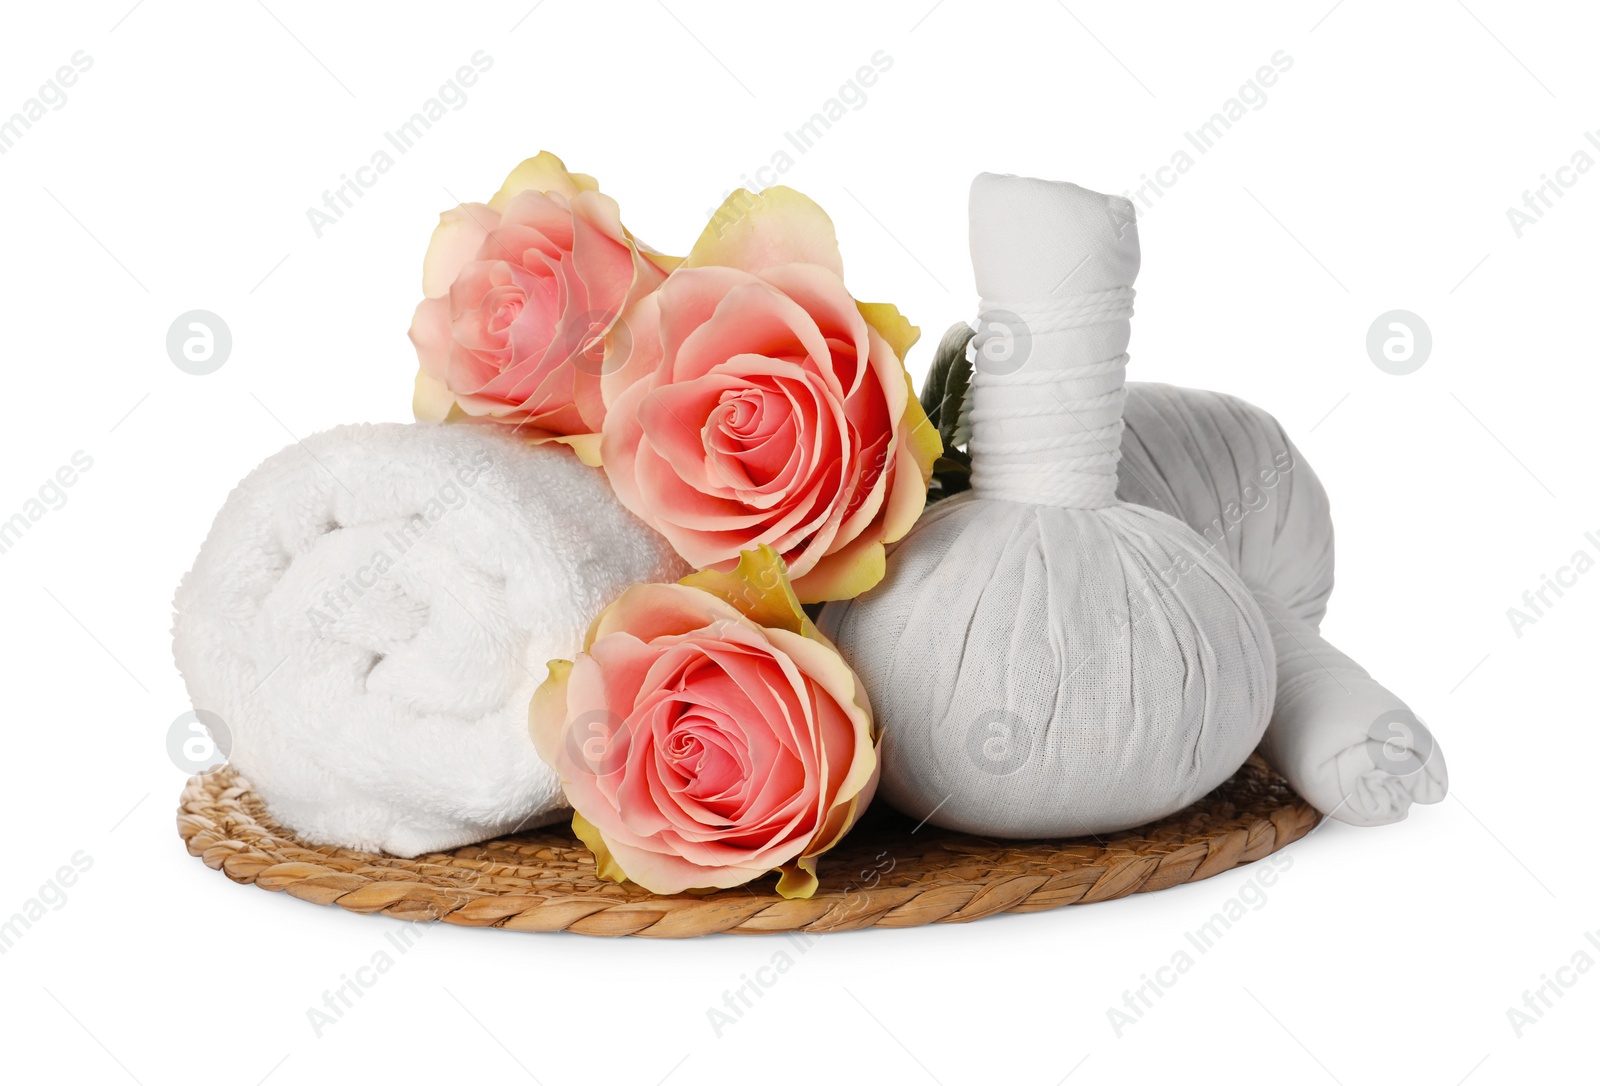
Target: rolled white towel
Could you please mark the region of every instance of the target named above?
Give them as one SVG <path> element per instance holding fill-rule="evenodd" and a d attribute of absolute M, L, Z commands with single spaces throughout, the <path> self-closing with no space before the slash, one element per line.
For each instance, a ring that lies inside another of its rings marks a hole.
<path fill-rule="evenodd" d="M 549 659 L 571 657 L 592 617 L 633 582 L 676 579 L 688 572 L 666 542 L 619 506 L 602 476 L 559 446 L 530 446 L 505 433 L 473 425 L 383 424 L 342 426 L 281 450 L 245 478 L 228 498 L 175 598 L 174 654 L 195 707 L 220 715 L 231 738 L 230 756 L 279 821 L 310 842 L 414 856 L 549 822 L 564 807 L 557 778 L 536 755 L 526 727 L 527 705 Z"/>
<path fill-rule="evenodd" d="M 1434 737 L 1404 702 L 1321 637 L 1318 628 L 1334 583 L 1334 533 L 1327 495 L 1320 482 L 1275 418 L 1260 408 L 1226 394 L 1156 384 L 1129 383 L 1119 467 L 1118 497 L 1166 512 L 1199 532 L 1252 589 L 1266 619 L 1277 659 L 1277 697 L 1261 751 L 1306 800 L 1324 814 L 1354 825 L 1379 825 L 1403 819 L 1412 803 L 1438 803 L 1448 791 L 1445 758 Z"/>

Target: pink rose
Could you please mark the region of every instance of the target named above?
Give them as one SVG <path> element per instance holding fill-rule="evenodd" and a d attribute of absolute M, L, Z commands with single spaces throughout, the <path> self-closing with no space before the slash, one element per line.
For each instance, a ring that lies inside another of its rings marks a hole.
<path fill-rule="evenodd" d="M 846 289 L 832 223 L 817 205 L 795 191 L 778 186 L 756 196 L 740 191 L 718 213 L 680 269 L 630 310 L 614 337 L 602 388 L 606 405 L 600 460 L 622 504 L 666 537 L 695 568 L 728 569 L 744 549 L 768 544 L 784 556 L 800 600 L 808 603 L 853 597 L 876 584 L 884 574 L 885 544 L 903 537 L 922 511 L 940 442 L 916 398 L 902 360 L 918 333 L 891 304 L 858 304 Z"/>
<path fill-rule="evenodd" d="M 877 738 L 868 701 L 854 673 L 805 617 L 774 551 L 766 547 L 743 555 L 733 573 L 701 572 L 674 584 L 644 584 L 629 589 L 597 618 L 576 661 L 554 661 L 530 708 L 530 730 L 540 754 L 558 773 L 575 812 L 573 830 L 594 853 L 601 875 L 663 894 L 740 885 L 771 871 L 782 872 L 776 888 L 786 897 L 809 897 L 816 889 L 815 859 L 841 839 L 868 804 L 877 782 Z"/>
<path fill-rule="evenodd" d="M 600 388 L 604 338 L 626 308 L 660 285 L 675 261 L 640 246 L 623 226 L 615 201 L 599 192 L 593 177 L 570 173 L 556 156 L 545 152 L 518 165 L 489 204 L 464 204 L 442 214 L 424 260 L 424 301 L 417 306 L 410 332 L 420 363 L 414 406 L 417 418 L 435 421 L 464 416 L 515 426 L 535 442 L 562 440 L 594 464 L 604 409 Z"/>

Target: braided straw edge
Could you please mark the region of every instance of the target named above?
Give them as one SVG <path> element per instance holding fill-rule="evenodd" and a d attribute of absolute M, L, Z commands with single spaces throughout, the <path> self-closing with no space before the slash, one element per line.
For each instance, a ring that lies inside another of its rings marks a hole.
<path fill-rule="evenodd" d="M 251 790 L 231 766 L 192 776 L 182 794 L 176 825 L 189 853 L 234 881 L 359 913 L 379 913 L 396 919 L 528 931 L 569 931 L 585 935 L 678 938 L 712 934 L 828 933 L 873 927 L 902 928 L 934 923 L 964 923 L 1002 912 L 1031 912 L 1102 901 L 1206 879 L 1274 853 L 1308 834 L 1323 817 L 1298 796 L 1245 824 L 1155 853 L 1115 847 L 1078 849 L 1101 858 L 1056 872 L 1032 872 L 994 880 L 994 870 L 1027 861 L 1026 850 L 984 841 L 987 851 L 952 849 L 950 861 L 987 860 L 989 880 L 959 877 L 913 886 L 879 884 L 870 889 L 821 889 L 812 899 L 782 899 L 767 893 L 724 891 L 704 898 L 689 895 L 625 900 L 594 894 L 521 894 L 449 884 L 471 868 L 479 885 L 498 879 L 527 884 L 526 867 L 490 860 L 456 861 L 453 867 L 345 850 L 312 849 L 275 832 L 240 806 Z M 267 837 L 278 856 L 235 834 L 224 831 L 229 825 Z M 337 857 L 363 870 L 341 871 L 326 864 Z"/>

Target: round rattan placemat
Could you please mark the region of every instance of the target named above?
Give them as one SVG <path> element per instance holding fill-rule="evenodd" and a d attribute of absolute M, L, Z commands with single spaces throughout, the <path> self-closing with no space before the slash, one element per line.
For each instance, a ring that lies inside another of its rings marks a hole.
<path fill-rule="evenodd" d="M 1307 834 L 1321 817 L 1259 758 L 1252 758 L 1234 777 L 1202 800 L 1165 820 L 1105 838 L 1003 842 L 915 824 L 880 804 L 819 864 L 820 887 L 810 900 L 786 900 L 775 894 L 773 876 L 746 887 L 700 895 L 656 896 L 634 885 L 600 880 L 591 854 L 563 824 L 413 859 L 302 844 L 274 822 L 242 776 L 226 765 L 189 779 L 176 821 L 189 852 L 233 880 L 358 912 L 463 925 L 615 936 L 683 937 L 716 933 L 824 932 L 967 921 L 1006 911 L 1027 912 L 1100 901 L 1204 879 L 1268 855 Z"/>

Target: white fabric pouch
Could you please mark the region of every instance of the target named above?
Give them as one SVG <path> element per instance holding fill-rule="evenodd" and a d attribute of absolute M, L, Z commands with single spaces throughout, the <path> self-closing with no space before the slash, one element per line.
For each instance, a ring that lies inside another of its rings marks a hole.
<path fill-rule="evenodd" d="M 1231 395 L 1155 384 L 1131 384 L 1119 468 L 1118 496 L 1166 512 L 1188 523 L 1249 584 L 1269 624 L 1277 661 L 1277 697 L 1262 749 L 1265 756 L 1315 808 L 1334 818 L 1354 825 L 1380 825 L 1404 819 L 1412 803 L 1437 803 L 1447 792 L 1447 765 L 1436 738 L 1406 703 L 1322 637 L 1319 629 L 1334 582 L 1334 532 L 1327 493 L 1308 463 L 1272 415 Z"/>
<path fill-rule="evenodd" d="M 1275 655 L 1266 622 L 1246 584 L 1200 535 L 1168 514 L 1118 500 L 1116 492 L 1134 280 L 1139 264 L 1137 230 L 1128 201 L 1060 183 L 984 173 L 971 191 L 971 249 L 982 308 L 970 400 L 972 490 L 934 505 L 891 553 L 886 580 L 863 597 L 827 606 L 820 624 L 859 674 L 885 730 L 881 795 L 910 816 L 963 831 L 1013 837 L 1097 834 L 1132 827 L 1180 810 L 1229 778 L 1256 747 L 1272 711 Z"/>

